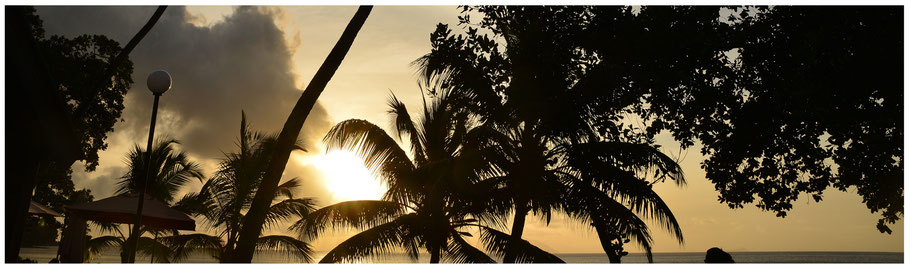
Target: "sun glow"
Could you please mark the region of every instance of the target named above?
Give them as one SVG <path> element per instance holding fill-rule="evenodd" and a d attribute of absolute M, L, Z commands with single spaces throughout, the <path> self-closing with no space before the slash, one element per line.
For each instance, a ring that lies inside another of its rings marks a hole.
<path fill-rule="evenodd" d="M 338 150 L 332 150 L 321 156 L 317 157 L 312 163 L 326 175 L 327 189 L 332 192 L 333 197 L 336 202 L 354 200 L 376 200 L 381 199 L 387 188 L 379 179 L 375 178 L 371 172 L 363 165 L 363 161 L 353 152 Z"/>

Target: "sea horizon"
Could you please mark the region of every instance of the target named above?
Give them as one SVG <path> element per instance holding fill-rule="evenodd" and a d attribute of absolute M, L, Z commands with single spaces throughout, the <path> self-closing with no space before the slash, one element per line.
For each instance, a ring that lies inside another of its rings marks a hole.
<path fill-rule="evenodd" d="M 904 263 L 904 252 L 867 251 L 728 251 L 737 263 Z M 653 252 L 653 263 L 703 263 L 705 252 Z M 357 263 L 381 263 L 385 264 L 428 263 L 430 257 L 425 253 L 421 253 L 415 262 L 403 252 L 387 254 L 365 260 Z M 552 253 L 568 263 L 590 263 L 594 264 L 609 263 L 607 256 L 603 253 L 570 253 Z M 34 260 L 40 263 L 46 263 L 55 257 L 57 246 L 41 246 L 39 247 L 23 247 L 20 256 Z M 277 251 L 260 251 L 253 257 L 253 263 L 304 263 L 299 259 Z M 116 249 L 110 249 L 91 261 L 91 263 L 120 263 L 120 257 Z M 177 263 L 219 263 L 215 259 L 200 253 L 195 253 Z M 644 253 L 639 252 L 630 254 L 622 258 L 622 263 L 648 263 L 647 258 Z M 320 260 L 327 251 L 314 251 L 313 256 L 315 261 Z M 138 255 L 137 263 L 147 263 L 149 256 Z"/>

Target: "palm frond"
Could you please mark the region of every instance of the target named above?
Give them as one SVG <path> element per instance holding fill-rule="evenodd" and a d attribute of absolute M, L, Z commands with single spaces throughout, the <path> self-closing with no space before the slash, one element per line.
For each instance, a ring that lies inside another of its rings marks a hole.
<path fill-rule="evenodd" d="M 592 224 L 598 232 L 598 236 L 602 237 L 609 236 L 605 233 L 618 235 L 622 238 L 629 238 L 635 241 L 639 247 L 643 249 L 648 259 L 652 260 L 651 246 L 653 242 L 648 225 L 636 215 L 633 211 L 598 189 L 577 180 L 573 184 L 569 184 L 562 210 L 570 217 L 585 223 Z"/>
<path fill-rule="evenodd" d="M 85 247 L 85 262 L 90 262 L 96 257 L 104 253 L 108 249 L 117 247 L 121 246 L 124 242 L 122 238 L 115 236 L 102 236 L 92 238 L 87 241 Z"/>
<path fill-rule="evenodd" d="M 240 131 L 235 144 L 237 148 L 234 152 L 224 153 L 224 158 L 220 161 L 218 170 L 212 177 L 206 181 L 198 195 L 206 202 L 207 209 L 204 213 L 206 223 L 217 231 L 219 236 L 228 237 L 230 241 L 242 227 L 242 221 L 255 195 L 277 145 L 277 134 L 264 134 L 260 132 L 253 131 L 246 118 L 245 112 L 242 112 Z M 293 177 L 277 186 L 273 202 L 266 214 L 266 220 L 264 224 L 268 227 L 272 227 L 293 216 L 303 216 L 314 210 L 314 202 L 312 198 L 296 198 L 293 190 L 301 185 L 301 180 Z M 298 140 L 293 146 L 292 150 L 305 150 L 302 142 Z"/>
<path fill-rule="evenodd" d="M 123 232 L 119 229 L 121 224 L 117 223 L 108 222 L 90 221 L 88 222 L 98 227 L 100 232 L 103 234 L 108 234 L 106 233 L 114 234 L 114 233 L 118 234 L 122 239 L 124 236 Z"/>
<path fill-rule="evenodd" d="M 199 252 L 204 253 L 212 257 L 217 257 L 220 253 L 223 247 L 221 238 L 220 237 L 197 233 L 195 234 L 177 234 L 170 236 L 158 238 L 162 243 L 172 249 L 171 257 L 174 262 L 178 262 L 185 259 L 192 253 Z"/>
<path fill-rule="evenodd" d="M 388 186 L 405 185 L 413 185 L 412 181 L 416 180 L 409 177 L 414 168 L 414 164 L 410 160 L 407 155 L 389 135 L 379 127 L 367 121 L 353 119 L 338 123 L 323 137 L 328 149 L 339 149 L 357 152 L 358 156 L 364 161 L 364 165 L 376 175 L 386 182 Z"/>
<path fill-rule="evenodd" d="M 455 206 L 449 208 L 449 213 L 452 215 L 472 216 L 482 222 L 500 229 L 508 229 L 508 216 L 513 208 L 513 199 L 514 193 L 505 187 L 506 176 L 498 176 L 484 179 L 471 185 L 470 189 L 459 193 L 452 198 L 457 201 Z"/>
<path fill-rule="evenodd" d="M 312 263 L 313 259 L 312 255 L 313 251 L 309 244 L 307 243 L 292 237 L 280 235 L 269 235 L 267 236 L 263 236 L 258 239 L 255 247 L 260 250 L 270 250 L 283 252 L 289 255 L 292 255 L 307 263 Z"/>
<path fill-rule="evenodd" d="M 676 161 L 653 146 L 645 144 L 611 141 L 599 141 L 573 145 L 569 151 L 570 158 L 580 159 L 589 161 L 595 159 L 601 162 L 609 164 L 616 167 L 621 167 L 629 169 L 642 170 L 646 172 L 652 172 L 652 176 L 655 181 L 662 181 L 669 179 L 679 186 L 684 186 L 686 182 L 682 169 Z"/>
<path fill-rule="evenodd" d="M 171 248 L 163 243 L 162 241 L 156 240 L 152 238 L 146 237 L 140 237 L 138 244 L 138 251 L 143 254 L 150 257 L 151 262 L 164 263 L 170 263 L 171 261 L 170 257 L 173 253 Z"/>
<path fill-rule="evenodd" d="M 537 247 L 523 239 L 511 246 L 516 246 L 514 251 L 516 254 L 516 262 L 523 263 L 566 263 L 556 256 Z M 500 257 L 504 256 L 508 247 L 510 248 L 511 236 L 507 234 L 491 228 L 480 226 L 481 234 L 481 240 L 484 244 L 488 252 L 492 253 Z"/>
<path fill-rule="evenodd" d="M 448 248 L 445 254 L 446 259 L 454 263 L 495 263 L 497 262 L 480 250 L 471 245 L 460 236 L 456 235 L 449 241 Z"/>
<path fill-rule="evenodd" d="M 588 184 L 599 189 L 620 202 L 628 204 L 633 211 L 637 212 L 647 218 L 657 221 L 677 239 L 680 244 L 684 242 L 682 232 L 678 222 L 669 207 L 653 189 L 652 184 L 631 172 L 618 167 L 616 161 L 622 159 L 629 163 L 640 165 L 658 162 L 649 166 L 658 166 L 665 171 L 661 172 L 680 184 L 685 184 L 680 168 L 675 162 L 667 163 L 671 159 L 651 147 L 626 143 L 598 142 L 596 143 L 587 143 L 588 147 L 573 147 L 569 152 L 567 163 L 571 171 L 567 173 L 573 177 L 585 179 L 580 185 Z M 651 157 L 640 157 L 628 156 L 630 152 L 651 152 Z M 631 148 L 632 150 L 627 149 L 611 150 L 617 148 Z M 603 150 L 603 152 L 594 152 L 594 150 Z"/>
<path fill-rule="evenodd" d="M 404 135 L 408 136 L 415 159 L 415 163 L 424 163 L 427 158 L 425 155 L 424 146 L 425 140 L 421 132 L 419 132 L 406 107 L 394 94 L 391 94 L 389 98 L 388 104 L 390 108 L 387 112 L 392 116 L 393 122 L 392 126 L 399 139 Z"/>
<path fill-rule="evenodd" d="M 301 185 L 301 180 L 295 177 L 290 179 L 279 185 L 276 189 L 276 199 L 285 198 L 294 198 L 293 190 Z"/>
<path fill-rule="evenodd" d="M 672 211 L 659 195 L 654 191 L 650 184 L 639 180 L 638 181 L 626 180 L 625 184 L 614 184 L 610 190 L 615 194 L 619 194 L 620 201 L 628 204 L 632 210 L 649 219 L 657 221 L 661 226 L 672 234 L 681 245 L 684 241 L 683 234 L 680 226 Z"/>
<path fill-rule="evenodd" d="M 299 198 L 295 199 L 286 199 L 270 206 L 270 207 L 266 214 L 265 221 L 265 227 L 270 228 L 294 216 L 302 218 L 306 216 L 315 210 L 315 201 L 311 198 Z"/>
<path fill-rule="evenodd" d="M 208 206 L 208 210 L 200 213 L 205 217 L 205 223 L 213 227 L 217 227 L 221 226 L 227 221 L 231 219 L 232 211 L 232 206 L 235 199 L 236 189 L 233 185 L 233 181 L 220 172 L 213 177 L 207 180 L 200 191 L 199 194 Z"/>
<path fill-rule="evenodd" d="M 410 245 L 404 240 L 403 230 L 407 230 L 407 226 L 415 226 L 416 219 L 416 215 L 412 213 L 398 218 L 386 223 L 380 224 L 359 233 L 344 241 L 327 253 L 319 263 L 339 263 L 360 261 L 369 257 L 379 257 L 383 255 L 391 253 L 394 248 Z"/>
<path fill-rule="evenodd" d="M 173 208 L 179 211 L 187 214 L 193 216 L 204 214 L 212 210 L 214 206 L 211 200 L 206 198 L 205 194 L 193 192 L 195 193 L 186 193 L 180 200 L 176 201 L 172 207 Z"/>
<path fill-rule="evenodd" d="M 173 146 L 180 143 L 173 139 L 166 139 L 157 141 L 151 152 L 151 159 L 146 159 L 146 151 L 136 144 L 127 156 L 127 163 L 129 170 L 117 184 L 115 195 L 130 193 L 138 193 L 140 184 L 146 180 L 146 165 L 150 165 L 151 173 L 149 173 L 150 179 L 146 185 L 146 193 L 154 198 L 166 203 L 171 203 L 180 188 L 193 179 L 204 180 L 199 163 L 190 161 L 188 156 L 183 152 L 177 151 Z"/>
<path fill-rule="evenodd" d="M 397 202 L 385 201 L 361 200 L 363 201 L 349 201 L 338 203 L 318 209 L 308 214 L 303 218 L 293 224 L 290 229 L 298 232 L 300 237 L 313 239 L 327 228 L 346 227 L 361 229 L 381 224 L 386 223 L 399 216 L 404 212 L 403 206 Z"/>

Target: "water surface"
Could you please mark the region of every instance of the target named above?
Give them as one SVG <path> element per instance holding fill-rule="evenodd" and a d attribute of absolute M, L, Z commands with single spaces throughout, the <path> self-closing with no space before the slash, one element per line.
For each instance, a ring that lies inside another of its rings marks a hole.
<path fill-rule="evenodd" d="M 729 252 L 737 263 L 903 263 L 904 257 L 903 252 Z M 653 253 L 654 263 L 703 263 L 704 257 L 704 252 L 680 252 L 678 253 Z M 609 263 L 608 259 L 604 253 L 557 253 L 556 255 L 568 263 Z M 45 263 L 55 257 L 57 247 L 38 247 L 34 248 L 21 248 L 20 256 Z M 273 251 L 263 251 L 254 256 L 253 263 L 300 263 L 300 260 L 282 253 Z M 406 254 L 391 254 L 371 260 L 372 263 L 427 263 L 430 255 L 421 255 L 417 261 L 413 261 Z M 94 263 L 120 263 L 119 250 L 111 249 L 92 261 Z M 180 262 L 187 263 L 216 263 L 216 259 L 200 254 L 195 254 Z M 647 263 L 647 257 L 641 253 L 633 253 L 623 258 L 623 263 Z M 138 256 L 136 262 L 148 262 L 149 256 Z M 326 252 L 316 252 L 314 256 L 317 261 L 324 256 Z"/>

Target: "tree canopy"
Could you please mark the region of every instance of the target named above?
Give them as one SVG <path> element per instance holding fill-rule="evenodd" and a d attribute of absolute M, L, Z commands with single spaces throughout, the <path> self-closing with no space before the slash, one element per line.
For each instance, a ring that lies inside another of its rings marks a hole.
<path fill-rule="evenodd" d="M 46 206 L 54 211 L 62 213 L 65 211 L 63 206 L 91 202 L 94 198 L 89 189 L 76 190 L 71 179 L 71 174 L 72 170 L 68 167 L 64 168 L 57 165 L 50 165 L 46 168 L 38 173 L 38 178 L 40 184 L 36 184 L 35 188 L 35 192 L 31 200 L 39 204 Z M 53 217 L 41 216 L 43 217 L 29 217 L 28 222 L 25 227 L 29 236 L 23 238 L 23 245 L 51 245 L 55 244 L 58 237 L 58 231 L 63 225 Z"/>
<path fill-rule="evenodd" d="M 719 201 L 737 209 L 752 203 L 783 218 L 799 196 L 805 194 L 820 202 L 828 186 L 843 191 L 855 188 L 872 213 L 881 212 L 878 230 L 891 233 L 887 225 L 903 217 L 903 205 L 902 10 L 898 7 L 564 7 L 518 7 L 484 6 L 464 8 L 461 22 L 466 34 L 455 35 L 447 25 L 440 25 L 431 36 L 434 51 L 449 58 L 422 58 L 416 63 L 425 66 L 438 62 L 459 63 L 465 68 L 449 68 L 445 74 L 423 74 L 457 76 L 467 88 L 496 88 L 489 93 L 507 102 L 527 103 L 527 109 L 492 111 L 498 107 L 478 102 L 480 115 L 513 114 L 535 116 L 548 131 L 589 123 L 603 137 L 641 139 L 650 143 L 663 131 L 668 131 L 685 149 L 699 144 L 706 159 L 701 165 L 719 193 Z M 525 81 L 513 81 L 509 71 L 548 66 Z M 559 92 L 560 85 L 534 85 L 538 82 L 560 82 L 546 77 L 564 77 L 572 95 Z M 522 47 L 550 48 L 544 53 L 536 52 L 532 58 L 516 58 L 523 53 Z M 530 84 L 519 94 L 506 92 L 512 83 Z M 543 37 L 515 45 L 512 41 L 518 35 Z M 641 119 L 643 129 L 623 123 L 630 119 Z M 559 117 L 548 118 L 546 111 L 560 111 Z M 479 14 L 482 19 L 472 21 L 470 16 Z"/>
<path fill-rule="evenodd" d="M 623 253 L 622 244 L 631 238 L 650 255 L 650 232 L 636 214 L 656 220 L 682 242 L 682 231 L 669 209 L 651 189 L 652 184 L 668 178 L 679 183 L 685 182 L 677 165 L 671 158 L 653 158 L 663 155 L 648 137 L 622 126 L 622 108 L 629 105 L 615 98 L 618 94 L 631 95 L 627 89 L 615 88 L 623 77 L 618 78 L 595 48 L 585 47 L 608 41 L 591 29 L 597 14 L 604 13 L 601 18 L 619 19 L 623 13 L 635 18 L 630 7 L 519 7 L 486 6 L 477 8 L 465 7 L 459 21 L 468 28 L 465 34 L 453 34 L 447 25 L 440 24 L 431 35 L 432 52 L 415 61 L 426 84 L 438 84 L 464 94 L 476 105 L 468 108 L 480 118 L 483 144 L 495 148 L 491 162 L 504 171 L 502 177 L 488 179 L 503 185 L 507 198 L 514 206 L 511 236 L 513 242 L 520 242 L 527 214 L 532 213 L 548 220 L 556 210 L 595 227 L 611 262 L 619 262 Z M 508 246 L 504 260 L 507 264 L 521 260 Z M 469 18 L 476 12 L 483 16 L 476 22 Z M 583 148 L 594 148 L 597 152 L 579 153 Z"/>
<path fill-rule="evenodd" d="M 808 194 L 816 201 L 820 201 L 824 190 L 832 186 L 841 191 L 855 188 L 871 212 L 883 214 L 876 227 L 882 232 L 892 232 L 887 226 L 903 216 L 903 86 L 902 10 L 894 7 L 782 7 L 739 8 L 728 17 L 729 32 L 704 40 L 719 50 L 691 57 L 705 61 L 672 68 L 686 74 L 687 79 L 647 90 L 638 114 L 652 121 L 649 134 L 668 129 L 686 147 L 698 140 L 703 145 L 701 151 L 707 157 L 702 166 L 720 194 L 719 200 L 733 208 L 755 202 L 758 207 L 784 217 L 800 194 Z M 701 47 L 682 43 L 682 49 Z"/>
<path fill-rule="evenodd" d="M 111 78 L 103 79 L 112 61 L 123 50 L 118 42 L 103 35 L 81 35 L 71 38 L 56 35 L 46 38 L 42 20 L 35 13 L 34 8 L 28 8 L 31 13 L 27 20 L 30 25 L 41 55 L 41 60 L 47 68 L 52 81 L 56 84 L 57 92 L 65 104 L 73 122 L 83 155 L 81 159 L 86 163 L 86 170 L 92 171 L 98 166 L 98 152 L 108 148 L 105 140 L 115 124 L 119 120 L 124 107 L 123 102 L 124 96 L 133 82 L 132 77 L 133 65 L 129 58 L 125 59 L 112 70 Z"/>

